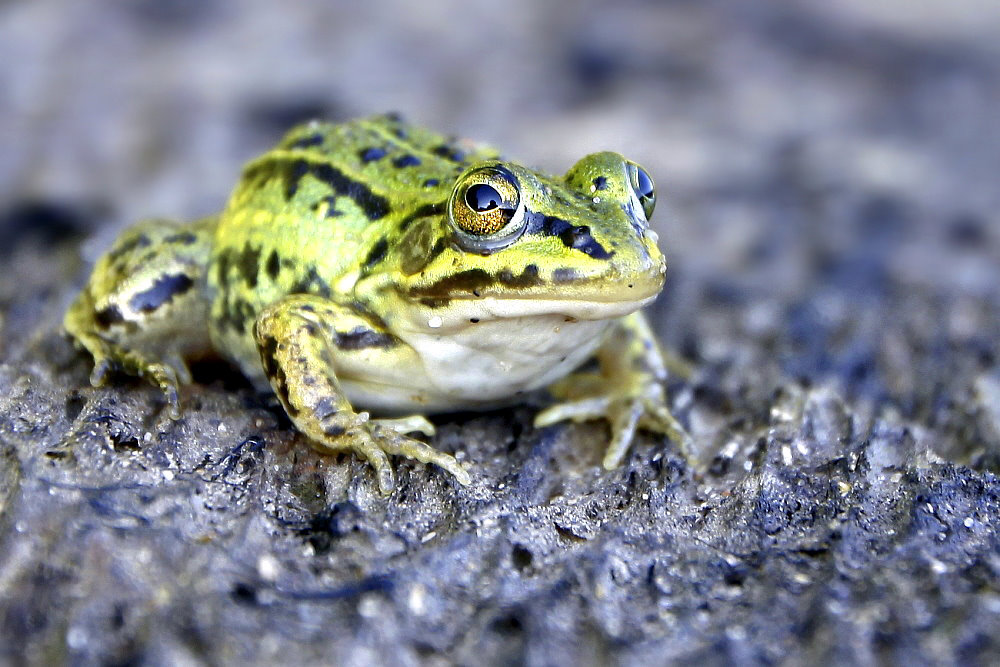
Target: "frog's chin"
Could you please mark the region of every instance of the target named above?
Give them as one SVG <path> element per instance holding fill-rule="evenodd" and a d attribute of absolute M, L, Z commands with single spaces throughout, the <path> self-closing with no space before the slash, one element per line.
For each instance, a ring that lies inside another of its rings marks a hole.
<path fill-rule="evenodd" d="M 490 296 L 473 299 L 452 299 L 446 307 L 438 308 L 420 307 L 411 312 L 410 320 L 416 329 L 435 330 L 441 333 L 463 329 L 471 325 L 498 320 L 506 320 L 544 316 L 562 316 L 568 321 L 578 320 L 589 321 L 616 319 L 634 312 L 649 304 L 656 298 L 655 294 L 642 299 L 622 301 L 601 301 L 585 299 L 531 298 L 495 297 Z"/>

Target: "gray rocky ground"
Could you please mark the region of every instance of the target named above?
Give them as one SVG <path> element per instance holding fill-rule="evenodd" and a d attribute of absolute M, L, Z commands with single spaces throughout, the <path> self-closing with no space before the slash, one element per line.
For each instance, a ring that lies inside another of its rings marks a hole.
<path fill-rule="evenodd" d="M 768 3 L 602 1 L 392 4 L 243 2 L 10 0 L 0 3 L 0 582 L 0 661 L 11 664 L 448 664 L 996 663 L 1000 654 L 1000 224 L 1000 129 L 1000 9 L 992 2 Z M 615 147 L 648 166 L 667 196 L 655 222 L 671 264 L 669 283 L 651 315 L 664 344 L 693 364 L 693 377 L 670 383 L 672 404 L 695 438 L 697 466 L 686 463 L 671 444 L 644 435 L 618 471 L 598 467 L 607 432 L 602 424 L 532 429 L 533 407 L 439 417 L 435 443 L 473 466 L 474 484 L 464 489 L 435 470 L 400 460 L 398 492 L 381 498 L 367 467 L 354 458 L 316 456 L 271 403 L 223 366 L 202 366 L 180 422 L 165 420 L 155 391 L 126 379 L 102 390 L 88 387 L 89 362 L 58 334 L 60 317 L 97 255 L 124 225 L 142 215 L 196 216 L 219 208 L 243 161 L 264 149 L 291 123 L 315 115 L 336 119 L 388 109 L 440 129 L 491 141 L 528 162 L 560 172 L 586 151 Z"/>

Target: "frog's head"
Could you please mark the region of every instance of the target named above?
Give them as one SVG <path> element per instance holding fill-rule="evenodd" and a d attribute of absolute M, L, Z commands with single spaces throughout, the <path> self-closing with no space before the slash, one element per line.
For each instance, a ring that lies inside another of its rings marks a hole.
<path fill-rule="evenodd" d="M 645 169 L 616 153 L 602 152 L 582 158 L 559 180 L 510 162 L 494 160 L 472 165 L 456 179 L 444 215 L 425 220 L 408 231 L 402 243 L 402 274 L 410 301 L 458 315 L 487 309 L 486 316 L 505 317 L 557 312 L 582 319 L 603 319 L 627 314 L 650 302 L 662 288 L 666 265 L 648 221 L 655 204 L 654 184 Z"/>

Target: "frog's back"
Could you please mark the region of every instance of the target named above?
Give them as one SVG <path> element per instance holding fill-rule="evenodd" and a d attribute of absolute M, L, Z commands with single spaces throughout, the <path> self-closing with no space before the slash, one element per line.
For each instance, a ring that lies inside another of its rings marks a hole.
<path fill-rule="evenodd" d="M 497 155 L 486 147 L 461 144 L 425 129 L 410 126 L 391 114 L 339 124 L 312 122 L 292 129 L 274 149 L 248 164 L 218 224 L 209 276 L 212 299 L 210 326 L 215 347 L 240 363 L 247 375 L 255 376 L 257 354 L 252 337 L 253 322 L 261 309 L 290 294 L 307 293 L 331 297 L 348 296 L 355 282 L 395 246 L 401 226 L 412 216 L 442 211 L 456 176 L 470 163 Z"/>

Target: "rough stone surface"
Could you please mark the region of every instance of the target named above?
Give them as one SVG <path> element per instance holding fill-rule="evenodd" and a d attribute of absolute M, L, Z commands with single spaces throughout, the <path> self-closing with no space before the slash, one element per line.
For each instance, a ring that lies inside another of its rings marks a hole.
<path fill-rule="evenodd" d="M 11 664 L 511 664 L 867 664 L 996 663 L 1000 654 L 1000 273 L 1000 129 L 1000 7 L 988 1 L 876 3 L 585 2 L 422 3 L 419 13 L 386 3 L 248 2 L 22 0 L 0 4 L 0 262 L 0 662 Z M 671 262 L 670 282 L 651 314 L 665 345 L 692 363 L 693 376 L 670 383 L 671 400 L 697 442 L 693 467 L 669 443 L 642 436 L 623 467 L 607 473 L 598 466 L 608 431 L 600 424 L 532 429 L 533 408 L 440 417 L 435 443 L 473 465 L 474 485 L 463 489 L 434 469 L 398 461 L 399 490 L 389 498 L 378 496 L 370 470 L 353 457 L 318 457 L 273 406 L 225 367 L 200 367 L 180 421 L 164 419 L 156 391 L 126 379 L 101 390 L 88 387 L 89 362 L 58 334 L 61 316 L 97 254 L 127 222 L 143 215 L 195 216 L 220 207 L 242 161 L 267 147 L 290 123 L 316 114 L 336 119 L 388 108 L 438 128 L 493 141 L 524 160 L 561 172 L 584 152 L 615 147 L 648 166 L 665 195 L 655 223 Z"/>

